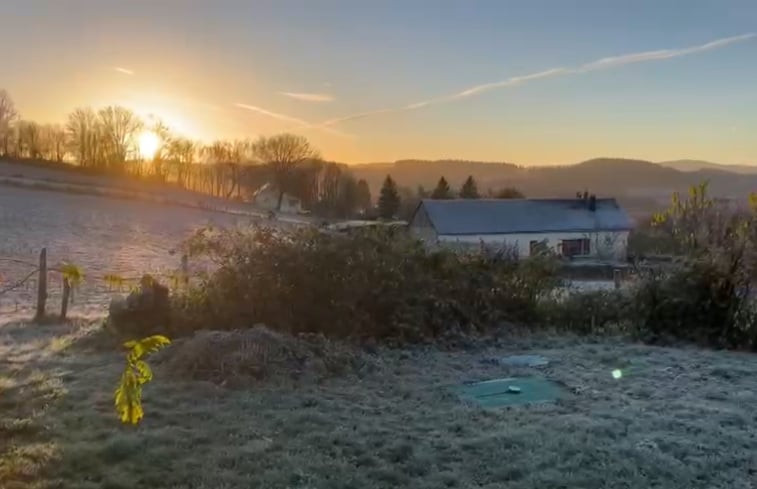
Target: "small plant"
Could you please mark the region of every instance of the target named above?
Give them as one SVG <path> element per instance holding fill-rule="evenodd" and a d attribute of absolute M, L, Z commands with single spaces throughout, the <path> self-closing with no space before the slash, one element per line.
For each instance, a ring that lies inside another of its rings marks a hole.
<path fill-rule="evenodd" d="M 129 341 L 123 344 L 128 351 L 126 355 L 126 365 L 118 386 L 114 394 L 114 404 L 122 423 L 135 425 L 139 423 L 144 415 L 141 401 L 142 393 L 142 385 L 152 380 L 153 375 L 149 366 L 142 358 L 169 345 L 170 341 L 167 337 L 160 335 L 155 335 L 138 340 Z"/>
<path fill-rule="evenodd" d="M 121 290 L 125 287 L 127 283 L 127 279 L 117 274 L 106 274 L 103 278 L 107 286 L 113 289 Z"/>
<path fill-rule="evenodd" d="M 81 268 L 74 264 L 65 262 L 61 265 L 60 270 L 63 278 L 67 279 L 72 289 L 75 289 L 79 285 L 80 285 L 84 278 L 84 274 Z"/>

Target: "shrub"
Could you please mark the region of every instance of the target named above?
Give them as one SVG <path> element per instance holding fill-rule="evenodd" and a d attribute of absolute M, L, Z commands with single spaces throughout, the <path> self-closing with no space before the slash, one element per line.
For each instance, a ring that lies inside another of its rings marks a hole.
<path fill-rule="evenodd" d="M 448 250 L 428 250 L 418 241 L 394 230 L 374 229 L 348 236 L 333 235 L 307 230 L 286 234 L 259 227 L 249 232 L 240 231 L 200 232 L 186 244 L 192 256 L 204 256 L 214 261 L 218 267 L 215 272 L 175 299 L 176 307 L 183 313 L 181 322 L 189 331 L 206 327 L 230 329 L 247 328 L 259 322 L 292 333 L 322 333 L 328 336 L 420 341 L 455 332 L 470 333 L 481 331 L 501 321 L 533 321 L 537 318 L 539 298 L 556 285 L 556 264 L 549 256 L 520 261 L 504 255 L 485 253 L 458 253 Z"/>
<path fill-rule="evenodd" d="M 757 345 L 757 318 L 754 299 L 750 297 L 750 278 L 744 275 L 743 271 L 723 263 L 722 256 L 712 256 L 691 259 L 670 271 L 647 274 L 635 290 L 633 301 L 634 319 L 642 336 L 646 341 L 655 342 L 665 341 L 674 338 L 722 348 L 756 349 Z"/>
<path fill-rule="evenodd" d="M 631 297 L 626 293 L 616 290 L 599 290 L 573 293 L 545 302 L 542 307 L 542 317 L 544 322 L 553 327 L 581 334 L 592 334 L 616 331 L 629 323 L 629 314 L 631 306 Z"/>
<path fill-rule="evenodd" d="M 757 318 L 752 290 L 753 282 L 757 274 L 757 204 L 750 210 L 729 207 L 709 197 L 707 183 L 691 188 L 686 199 L 675 194 L 670 208 L 654 218 L 657 228 L 665 232 L 675 245 L 680 257 L 680 263 L 669 270 L 646 273 L 636 290 L 634 298 L 634 310 L 640 331 L 647 339 L 654 341 L 672 337 L 719 347 L 757 349 Z"/>

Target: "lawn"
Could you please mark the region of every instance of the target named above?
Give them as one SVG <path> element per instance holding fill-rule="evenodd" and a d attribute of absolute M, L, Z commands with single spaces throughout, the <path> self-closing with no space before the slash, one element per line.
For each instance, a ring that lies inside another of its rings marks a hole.
<path fill-rule="evenodd" d="M 611 339 L 592 341 L 575 337 L 525 336 L 498 340 L 496 345 L 451 352 L 432 349 L 382 350 L 366 355 L 372 368 L 366 371 L 299 380 L 263 380 L 240 387 L 179 379 L 164 361 L 154 364 L 155 380 L 144 389 L 145 421 L 136 428 L 119 425 L 110 399 L 123 362 L 120 355 L 96 323 L 82 321 L 67 325 L 0 325 L 0 488 L 17 488 L 349 488 L 396 487 L 419 488 L 469 487 L 490 488 L 752 488 L 757 484 L 757 356 L 739 353 L 652 347 Z M 516 375 L 543 375 L 561 384 L 567 395 L 554 404 L 487 410 L 461 402 L 449 388 L 463 382 Z M 552 361 L 546 368 L 505 367 L 489 360 L 508 353 L 541 353 Z M 624 373 L 618 380 L 611 373 L 618 368 Z"/>

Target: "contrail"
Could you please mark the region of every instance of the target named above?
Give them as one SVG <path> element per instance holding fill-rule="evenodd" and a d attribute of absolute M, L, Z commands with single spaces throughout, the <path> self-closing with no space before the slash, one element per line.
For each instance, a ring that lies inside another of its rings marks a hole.
<path fill-rule="evenodd" d="M 133 71 L 122 67 L 118 67 L 116 66 L 111 68 L 113 69 L 113 70 L 126 75 L 132 76 L 136 73 Z"/>
<path fill-rule="evenodd" d="M 532 80 L 551 77 L 566 73 L 569 71 L 561 67 L 548 70 L 528 75 L 512 77 L 502 81 L 478 85 L 456 93 L 410 104 L 400 107 L 373 110 L 333 119 L 321 123 L 321 126 L 328 126 L 351 120 L 361 119 L 367 117 L 380 114 L 413 110 L 419 109 L 428 106 L 452 101 L 465 98 L 495 89 L 518 85 Z"/>
<path fill-rule="evenodd" d="M 341 131 L 328 127 L 312 124 L 302 119 L 279 113 L 274 112 L 257 106 L 241 103 L 236 103 L 234 106 L 247 110 L 272 118 L 286 122 L 292 123 L 303 128 L 322 130 L 329 133 L 341 136 L 350 136 L 350 135 Z"/>
<path fill-rule="evenodd" d="M 715 40 L 701 45 L 679 49 L 669 49 L 643 52 L 613 57 L 603 58 L 583 65 L 574 70 L 578 73 L 616 67 L 636 63 L 674 58 L 704 52 L 721 48 L 736 43 L 747 41 L 757 37 L 757 33 L 747 33 L 741 35 Z"/>
<path fill-rule="evenodd" d="M 335 98 L 331 94 L 313 93 L 284 92 L 277 92 L 280 94 L 294 99 L 303 101 L 321 103 L 334 101 Z"/>
<path fill-rule="evenodd" d="M 455 93 L 397 107 L 379 109 L 357 113 L 324 121 L 315 127 L 326 127 L 349 121 L 365 118 L 376 115 L 414 110 L 433 105 L 451 102 L 473 96 L 493 90 L 516 86 L 537 80 L 572 74 L 576 74 L 618 67 L 636 63 L 674 58 L 722 48 L 732 44 L 748 41 L 757 37 L 757 33 L 747 33 L 741 35 L 714 40 L 701 45 L 678 49 L 669 49 L 628 54 L 619 56 L 602 58 L 573 68 L 554 68 L 530 74 L 512 77 L 504 80 L 477 85 Z"/>

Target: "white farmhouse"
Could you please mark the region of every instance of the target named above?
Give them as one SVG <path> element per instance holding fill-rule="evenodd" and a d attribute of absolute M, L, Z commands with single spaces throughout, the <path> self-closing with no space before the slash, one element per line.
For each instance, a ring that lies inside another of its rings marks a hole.
<path fill-rule="evenodd" d="M 627 259 L 627 242 L 632 223 L 630 218 L 614 199 L 599 199 L 593 197 L 574 199 L 499 199 L 421 200 L 408 226 L 412 234 L 430 244 L 455 246 L 468 245 L 475 246 L 510 247 L 516 249 L 521 258 L 548 249 L 564 257 L 574 258 L 579 257 L 610 261 L 621 261 Z"/>
<path fill-rule="evenodd" d="M 284 213 L 302 213 L 303 209 L 300 199 L 287 193 L 281 196 L 276 186 L 270 183 L 265 183 L 252 194 L 252 201 L 256 206 L 266 210 L 274 211 L 278 210 Z M 277 209 L 279 202 L 279 198 L 281 198 L 281 208 Z"/>

